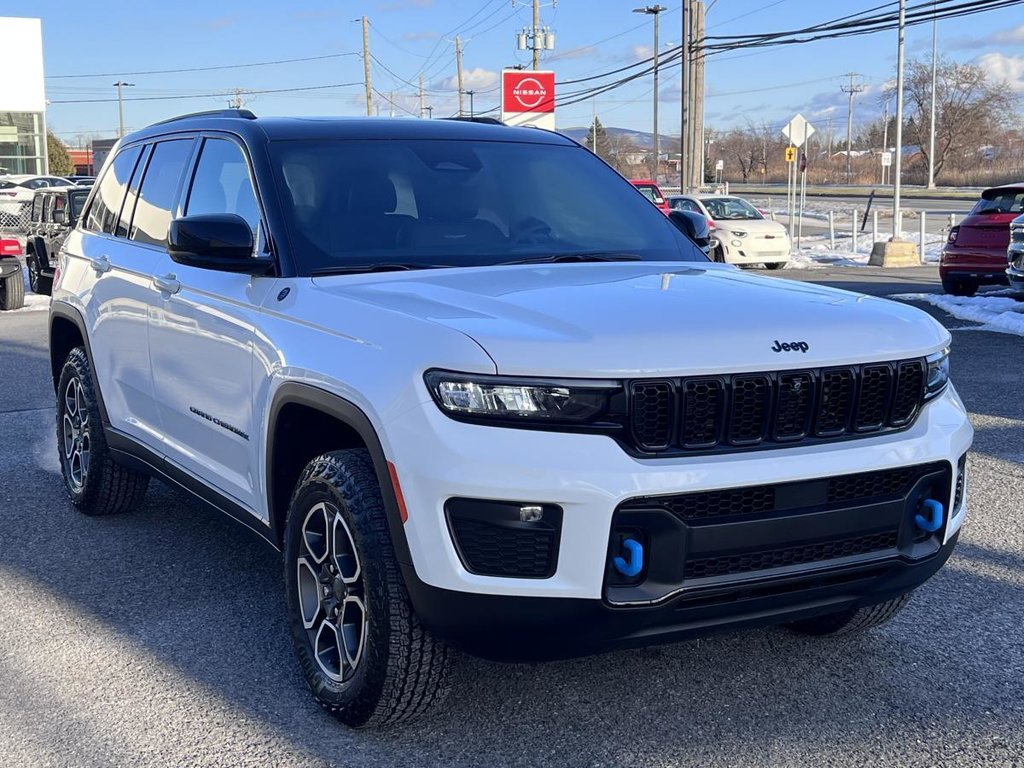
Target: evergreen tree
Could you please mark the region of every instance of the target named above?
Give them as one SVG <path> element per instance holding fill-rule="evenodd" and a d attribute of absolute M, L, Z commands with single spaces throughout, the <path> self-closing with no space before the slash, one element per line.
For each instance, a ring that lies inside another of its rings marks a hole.
<path fill-rule="evenodd" d="M 74 167 L 66 146 L 59 138 L 50 131 L 47 132 L 47 147 L 49 163 L 49 173 L 58 176 L 64 176 L 73 174 Z"/>
<path fill-rule="evenodd" d="M 607 162 L 611 163 L 614 159 L 614 153 L 612 144 L 606 131 L 599 119 L 595 117 L 586 137 L 585 146 Z M 596 146 L 595 143 L 595 132 L 596 134 Z"/>

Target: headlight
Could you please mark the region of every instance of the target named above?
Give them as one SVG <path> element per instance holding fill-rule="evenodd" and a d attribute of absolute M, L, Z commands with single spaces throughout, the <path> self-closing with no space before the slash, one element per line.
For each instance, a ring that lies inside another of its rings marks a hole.
<path fill-rule="evenodd" d="M 611 399 L 622 390 L 620 383 L 611 381 L 524 379 L 434 371 L 425 374 L 426 383 L 435 401 L 443 411 L 454 418 L 476 420 L 556 423 L 571 425 L 592 423 L 609 412 Z"/>
<path fill-rule="evenodd" d="M 947 385 L 949 380 L 949 347 L 930 356 L 927 359 L 926 400 L 934 397 L 941 393 Z"/>
<path fill-rule="evenodd" d="M 737 230 L 733 229 L 735 230 L 731 230 L 731 234 L 735 237 L 740 238 L 744 238 L 749 234 L 745 231 L 741 230 Z"/>

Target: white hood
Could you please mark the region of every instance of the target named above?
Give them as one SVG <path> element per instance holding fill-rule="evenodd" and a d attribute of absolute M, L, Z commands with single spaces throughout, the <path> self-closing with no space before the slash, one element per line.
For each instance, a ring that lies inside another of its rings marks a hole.
<path fill-rule="evenodd" d="M 469 335 L 490 355 L 501 374 L 579 377 L 629 377 L 771 370 L 897 359 L 927 354 L 948 343 L 949 333 L 926 313 L 895 302 L 797 282 L 749 275 L 726 265 L 646 263 L 611 263 L 426 270 L 402 273 L 315 278 L 314 285 L 353 300 L 437 323 Z M 804 342 L 808 351 L 773 351 L 777 343 Z"/>

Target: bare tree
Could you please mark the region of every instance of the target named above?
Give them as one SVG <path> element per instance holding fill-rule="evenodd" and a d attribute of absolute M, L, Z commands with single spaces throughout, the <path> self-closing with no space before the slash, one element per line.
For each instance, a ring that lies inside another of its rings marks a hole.
<path fill-rule="evenodd" d="M 996 142 L 1006 124 L 1012 120 L 1019 107 L 1019 98 L 1003 84 L 994 81 L 983 68 L 975 64 L 941 59 L 937 71 L 935 173 L 937 179 L 945 166 L 961 165 L 981 147 Z M 907 69 L 906 90 L 908 110 L 907 122 L 904 126 L 906 141 L 919 147 L 923 166 L 927 168 L 930 126 L 931 84 L 931 59 L 918 59 L 910 61 Z"/>

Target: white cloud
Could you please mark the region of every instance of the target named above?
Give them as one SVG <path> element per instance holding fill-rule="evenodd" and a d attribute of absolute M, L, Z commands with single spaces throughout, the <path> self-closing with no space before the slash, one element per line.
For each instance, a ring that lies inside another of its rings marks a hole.
<path fill-rule="evenodd" d="M 1012 29 L 998 32 L 992 37 L 994 42 L 1000 44 L 1024 43 L 1024 23 Z"/>
<path fill-rule="evenodd" d="M 465 69 L 463 75 L 463 88 L 466 90 L 480 90 L 492 87 L 497 84 L 499 77 L 498 72 L 483 68 Z M 457 90 L 458 85 L 457 76 L 453 76 L 442 81 L 439 86 L 440 89 Z"/>
<path fill-rule="evenodd" d="M 977 58 L 976 62 L 995 80 L 1006 83 L 1013 91 L 1024 92 L 1024 56 L 1007 56 L 1003 54 L 994 52 L 985 54 Z M 1023 26 L 1014 32 L 1024 30 Z"/>

